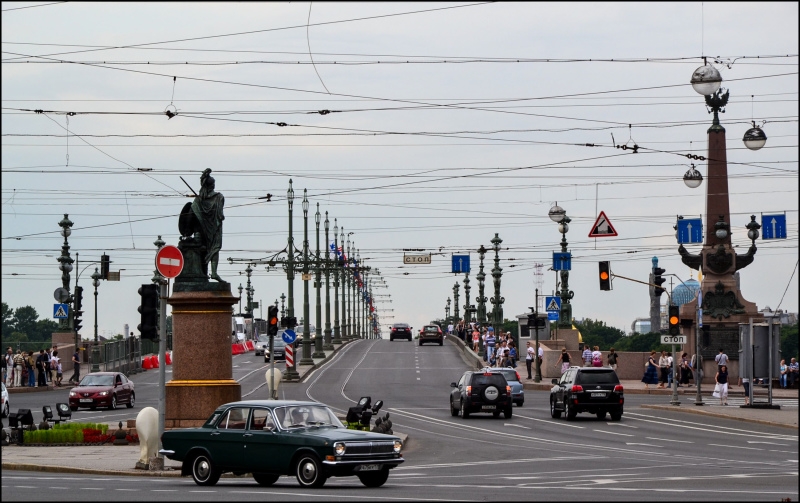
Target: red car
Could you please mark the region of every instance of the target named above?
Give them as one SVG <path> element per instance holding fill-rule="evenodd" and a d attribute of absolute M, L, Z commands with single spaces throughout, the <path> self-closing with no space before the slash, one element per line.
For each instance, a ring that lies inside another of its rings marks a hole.
<path fill-rule="evenodd" d="M 98 372 L 88 374 L 81 379 L 80 383 L 69 392 L 69 407 L 74 411 L 81 407 L 95 409 L 99 407 L 107 407 L 111 410 L 124 403 L 129 408 L 134 407 L 135 399 L 134 383 L 123 374 L 118 372 Z"/>

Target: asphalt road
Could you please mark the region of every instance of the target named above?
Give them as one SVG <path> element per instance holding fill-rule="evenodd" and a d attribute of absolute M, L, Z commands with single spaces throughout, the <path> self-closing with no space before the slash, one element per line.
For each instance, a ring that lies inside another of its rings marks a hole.
<path fill-rule="evenodd" d="M 782 428 L 638 408 L 639 403 L 666 403 L 668 396 L 627 395 L 625 412 L 620 422 L 600 421 L 593 415 L 579 414 L 574 422 L 549 417 L 548 393 L 527 391 L 524 407 L 515 407 L 511 420 L 476 414 L 466 420 L 451 416 L 448 408 L 449 385 L 468 367 L 454 346 L 419 345 L 401 341 L 367 340 L 346 345 L 328 365 L 308 376 L 304 383 L 284 385 L 281 393 L 285 398 L 318 400 L 343 413 L 363 395 L 384 400 L 395 429 L 411 436 L 405 451 L 406 464 L 394 470 L 384 488 L 366 489 L 354 478 L 330 479 L 322 490 L 302 490 L 293 478 L 283 477 L 272 488 L 261 488 L 249 479 L 223 479 L 213 488 L 201 488 L 187 478 L 117 477 L 14 472 L 2 473 L 3 500 L 29 500 L 32 489 L 40 499 L 69 494 L 88 500 L 256 500 L 308 499 L 457 500 L 724 500 L 734 501 L 798 499 L 798 432 Z M 75 419 L 108 421 L 133 417 L 143 405 L 156 405 L 157 372 L 150 371 L 135 376 L 138 402 L 134 410 L 78 412 Z M 247 398 L 266 398 L 263 358 L 247 354 L 236 356 L 234 372 Z M 65 391 L 11 396 L 15 399 L 36 401 L 41 414 L 41 396 Z"/>

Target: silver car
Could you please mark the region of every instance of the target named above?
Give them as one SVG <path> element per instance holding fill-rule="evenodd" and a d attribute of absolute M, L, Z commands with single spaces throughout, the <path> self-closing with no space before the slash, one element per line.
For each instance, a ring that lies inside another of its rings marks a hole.
<path fill-rule="evenodd" d="M 260 335 L 255 343 L 255 355 L 258 356 L 263 355 L 268 356 L 269 352 L 269 337 L 264 335 Z"/>
<path fill-rule="evenodd" d="M 502 368 L 486 367 L 482 369 L 484 372 L 501 373 L 505 378 L 512 391 L 512 402 L 519 406 L 523 406 L 524 402 L 524 387 L 519 374 L 514 368 Z"/>

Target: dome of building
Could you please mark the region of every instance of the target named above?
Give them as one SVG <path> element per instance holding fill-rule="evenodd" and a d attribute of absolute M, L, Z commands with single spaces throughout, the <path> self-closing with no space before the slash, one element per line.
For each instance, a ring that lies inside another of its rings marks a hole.
<path fill-rule="evenodd" d="M 690 302 L 695 299 L 700 288 L 700 283 L 694 279 L 690 279 L 674 288 L 672 294 L 672 299 L 674 304 L 680 306 Z"/>

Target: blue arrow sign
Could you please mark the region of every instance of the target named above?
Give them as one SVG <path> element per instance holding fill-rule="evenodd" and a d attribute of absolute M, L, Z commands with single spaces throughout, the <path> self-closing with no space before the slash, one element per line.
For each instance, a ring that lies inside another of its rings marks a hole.
<path fill-rule="evenodd" d="M 559 319 L 559 313 L 555 312 L 548 312 L 548 321 L 552 321 L 551 322 L 560 320 Z"/>
<path fill-rule="evenodd" d="M 287 344 L 292 344 L 296 339 L 296 334 L 293 330 L 287 329 L 283 331 L 282 336 L 282 340 Z"/>
<path fill-rule="evenodd" d="M 67 319 L 69 310 L 69 304 L 62 304 L 56 303 L 58 304 L 54 304 L 53 313 L 53 318 L 60 319 Z"/>
<path fill-rule="evenodd" d="M 559 313 L 561 308 L 561 301 L 560 297 L 554 296 L 545 296 L 545 302 L 546 310 L 549 314 L 551 312 Z"/>
<path fill-rule="evenodd" d="M 702 218 L 696 218 L 694 219 L 681 219 L 677 221 L 677 239 L 679 244 L 690 243 L 703 243 L 703 237 Z"/>
<path fill-rule="evenodd" d="M 571 270 L 571 253 L 567 252 L 553 252 L 553 268 L 555 271 L 566 270 L 568 271 Z"/>
<path fill-rule="evenodd" d="M 771 239 L 787 239 L 786 224 L 786 216 L 783 214 L 775 214 L 773 215 L 762 215 L 762 239 L 766 240 Z"/>
<path fill-rule="evenodd" d="M 470 255 L 452 255 L 452 273 L 470 273 Z"/>

